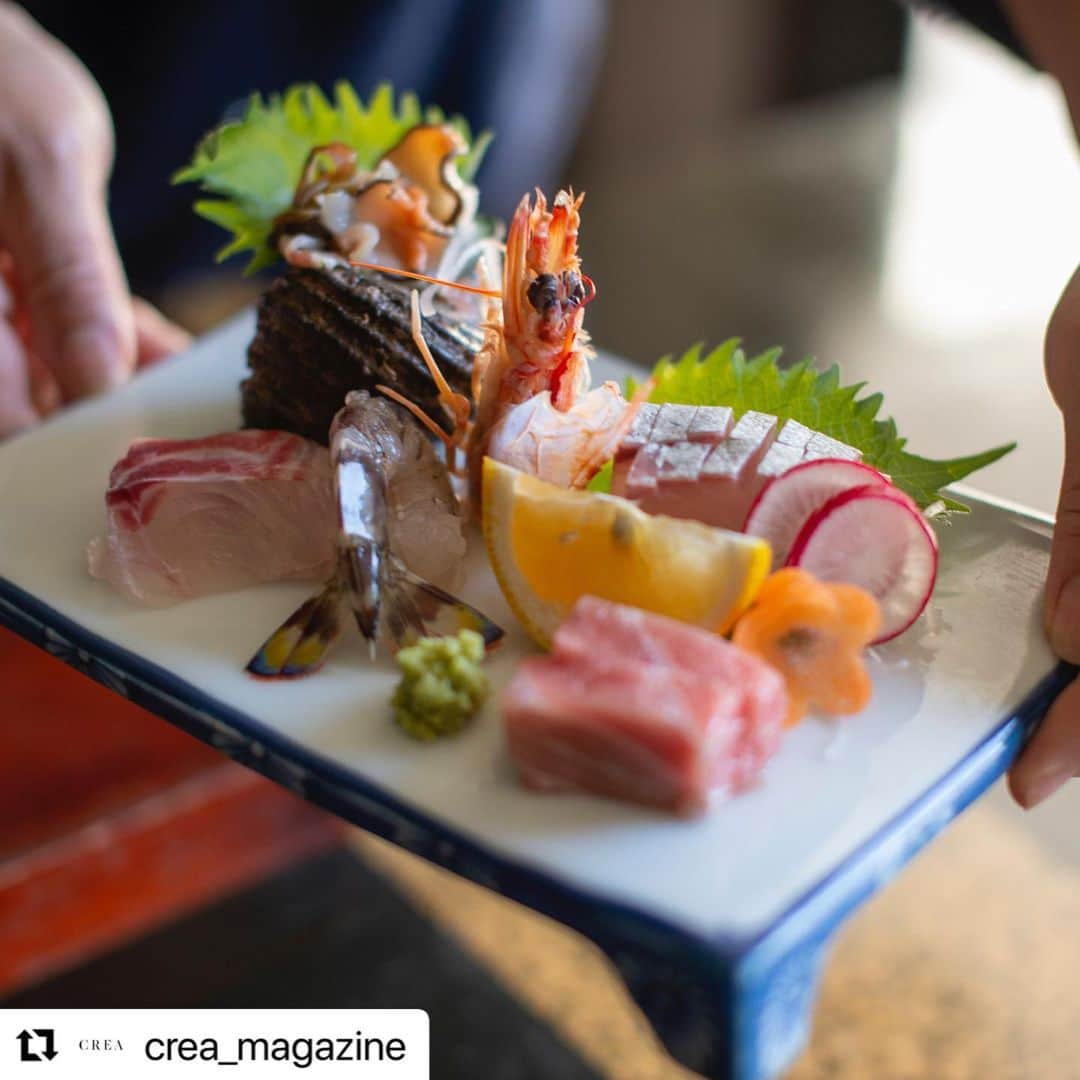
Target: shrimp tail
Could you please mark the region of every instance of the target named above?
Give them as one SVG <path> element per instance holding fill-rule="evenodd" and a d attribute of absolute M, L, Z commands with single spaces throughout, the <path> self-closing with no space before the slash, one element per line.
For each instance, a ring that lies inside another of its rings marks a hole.
<path fill-rule="evenodd" d="M 269 679 L 294 678 L 312 674 L 322 667 L 332 648 L 341 635 L 343 627 L 340 612 L 343 595 L 343 583 L 336 573 L 319 593 L 309 598 L 285 620 L 260 647 L 246 666 L 248 672 L 257 677 Z"/>
<path fill-rule="evenodd" d="M 374 658 L 379 632 L 382 602 L 385 555 L 375 543 L 361 541 L 341 551 L 339 559 L 339 573 L 344 582 L 345 593 L 359 630 L 367 642 L 370 655 Z"/>
<path fill-rule="evenodd" d="M 341 568 L 317 594 L 309 598 L 270 635 L 245 667 L 248 672 L 261 679 L 291 679 L 313 674 L 320 669 L 343 632 L 342 605 L 346 598 L 373 657 L 380 631 L 393 652 L 421 637 L 451 634 L 465 628 L 477 630 L 489 651 L 505 637 L 505 631 L 480 611 L 409 571 L 394 555 L 375 565 L 362 553 L 351 551 L 342 553 Z"/>
<path fill-rule="evenodd" d="M 365 544 L 358 544 L 342 552 L 340 574 L 344 584 L 344 591 L 359 629 L 367 642 L 370 655 L 374 658 L 377 643 L 381 641 L 393 652 L 421 637 L 453 634 L 464 628 L 475 629 L 484 639 L 486 647 L 493 647 L 506 633 L 483 613 L 412 572 L 393 554 Z"/>
<path fill-rule="evenodd" d="M 386 638 L 394 650 L 425 636 L 443 636 L 456 633 L 462 629 L 472 629 L 481 634 L 487 649 L 495 647 L 505 635 L 505 631 L 477 609 L 413 573 L 392 554 L 388 559 L 382 594 Z"/>

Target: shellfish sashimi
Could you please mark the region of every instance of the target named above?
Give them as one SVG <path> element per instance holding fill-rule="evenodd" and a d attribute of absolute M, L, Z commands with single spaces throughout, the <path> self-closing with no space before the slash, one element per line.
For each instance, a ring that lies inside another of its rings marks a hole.
<path fill-rule="evenodd" d="M 612 492 L 634 500 L 649 513 L 699 520 L 718 527 L 741 531 L 751 507 L 768 481 L 803 463 L 827 458 L 858 462 L 862 455 L 858 450 L 791 420 L 781 426 L 776 417 L 749 410 L 731 427 L 731 410 L 725 407 L 644 406 L 615 455 Z"/>
<path fill-rule="evenodd" d="M 353 148 L 339 141 L 311 148 L 295 192 L 292 206 L 275 220 L 274 237 L 284 258 L 293 266 L 329 269 L 353 259 L 369 259 L 394 267 L 423 272 L 438 264 L 457 228 L 472 226 L 479 193 L 459 176 L 453 161 L 468 150 L 465 140 L 455 128 L 447 124 L 421 124 L 414 127 L 370 169 L 363 169 Z"/>
<path fill-rule="evenodd" d="M 767 664 L 720 637 L 653 614 L 585 596 L 555 635 L 552 654 L 523 661 L 499 700 L 509 747 L 523 784 L 540 791 L 582 791 L 692 815 L 704 811 L 712 795 L 736 793 L 750 785 L 780 744 L 788 700 L 781 676 Z"/>
<path fill-rule="evenodd" d="M 91 541 L 88 552 L 90 574 L 106 580 L 133 601 L 160 607 L 211 593 L 225 592 L 277 580 L 320 580 L 333 568 L 335 556 L 335 519 L 329 459 L 323 447 L 286 432 L 247 430 L 188 440 L 137 439 L 111 471 L 106 497 L 107 534 Z"/>
<path fill-rule="evenodd" d="M 469 147 L 454 125 L 424 123 L 410 129 L 374 163 L 341 141 L 311 147 L 289 208 L 275 218 L 270 241 L 289 266 L 259 301 L 256 333 L 248 353 L 250 374 L 241 388 L 245 426 L 287 429 L 325 444 L 331 422 L 349 391 L 386 386 L 430 411 L 437 408 L 439 398 L 426 367 L 418 360 L 410 338 L 409 287 L 380 270 L 441 274 L 453 278 L 474 276 L 479 251 L 495 251 L 498 245 L 476 221 L 477 188 L 459 175 L 457 162 Z M 483 339 L 475 304 L 431 292 L 425 309 L 430 346 L 449 382 L 461 393 L 469 387 L 473 355 Z"/>

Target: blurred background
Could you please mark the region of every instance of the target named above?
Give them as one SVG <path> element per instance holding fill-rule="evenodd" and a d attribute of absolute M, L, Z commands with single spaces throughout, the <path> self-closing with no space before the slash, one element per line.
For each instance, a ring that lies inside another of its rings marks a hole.
<path fill-rule="evenodd" d="M 214 80 L 163 134 L 144 122 L 119 121 L 114 213 L 132 282 L 188 325 L 201 330 L 256 294 L 265 282 L 240 280 L 238 258 L 215 272 L 211 260 L 222 234 L 190 213 L 194 191 L 159 183 L 221 115 L 223 99 L 237 107 L 248 90 L 314 76 L 327 86 L 343 72 L 364 90 L 389 77 L 498 132 L 480 178 L 486 209 L 505 218 L 528 187 L 568 184 L 587 193 L 581 243 L 586 268 L 600 289 L 586 322 L 599 346 L 646 365 L 692 344 L 740 336 L 751 350 L 782 344 L 791 358 L 812 354 L 880 387 L 897 420 L 924 454 L 950 455 L 1016 438 L 1022 449 L 979 476 L 986 489 L 1047 510 L 1054 505 L 1059 447 L 1055 414 L 1040 380 L 1041 337 L 1045 320 L 1075 263 L 1080 207 L 1074 196 L 1080 165 L 1057 88 L 987 36 L 937 14 L 913 17 L 892 0 L 727 0 L 680 0 L 669 7 L 642 0 L 556 0 L 518 7 L 482 0 L 471 7 L 451 3 L 461 27 L 488 27 L 425 68 L 399 54 L 412 31 L 392 3 L 361 3 L 351 25 L 378 18 L 391 24 L 380 37 L 399 45 L 342 47 L 333 72 L 303 56 L 245 65 Z M 118 69 L 106 51 L 98 74 L 107 90 Z M 457 50 L 471 58 L 473 77 L 461 78 Z M 960 402 L 966 427 L 954 424 Z"/>
<path fill-rule="evenodd" d="M 1041 340 L 1048 314 L 1080 254 L 1080 161 L 1057 88 L 995 42 L 953 21 L 909 14 L 887 0 L 699 0 L 554 3 L 533 5 L 473 5 L 468 17 L 496 26 L 487 47 L 510 49 L 518 80 L 471 81 L 450 64 L 428 95 L 499 132 L 484 188 L 490 207 L 504 213 L 526 185 L 568 183 L 587 192 L 582 229 L 583 263 L 600 290 L 586 322 L 599 346 L 645 365 L 695 342 L 739 336 L 754 350 L 780 344 L 791 356 L 814 355 L 885 393 L 886 408 L 922 454 L 953 456 L 1016 438 L 1019 450 L 978 477 L 979 487 L 1051 513 L 1062 455 L 1058 419 L 1041 378 Z M 973 809 L 843 932 L 826 977 L 812 1046 L 792 1074 L 797 1077 L 1073 1077 L 1080 1045 L 1070 1004 L 1080 989 L 1080 941 L 1075 931 L 1080 881 L 1079 794 L 1068 790 L 1039 811 L 1022 816 L 999 789 Z M 659 1078 L 686 1075 L 666 1058 L 601 957 L 585 942 L 538 917 L 357 833 L 347 840 L 454 947 L 546 1030 L 577 1066 L 534 1041 L 498 1076 Z M 208 94 L 203 116 L 167 144 L 135 120 L 119 125 L 120 158 L 114 204 L 133 282 L 182 323 L 201 331 L 251 301 L 261 283 L 241 280 L 238 265 L 214 269 L 208 257 L 221 240 L 189 216 L 190 191 L 171 194 L 157 226 L 122 206 L 139 185 L 161 185 L 200 131 L 216 121 L 222 98 Z M 397 74 L 388 53 L 377 70 L 334 70 L 301 56 L 287 79 L 351 76 L 361 88 Z M 197 952 L 222 931 L 207 914 L 185 931 Z M 75 984 L 88 992 L 113 970 L 104 956 Z M 116 60 L 104 55 L 86 61 L 108 91 Z M 234 93 L 275 86 L 241 70 Z M 223 15 L 224 41 L 238 56 L 244 39 Z M 140 971 L 137 943 L 127 946 L 125 971 Z M 32 982 L 73 963 L 66 959 L 42 967 Z M 102 952 L 105 938 L 72 958 Z M 308 927 L 307 952 L 323 940 Z M 166 924 L 162 912 L 136 927 Z"/>

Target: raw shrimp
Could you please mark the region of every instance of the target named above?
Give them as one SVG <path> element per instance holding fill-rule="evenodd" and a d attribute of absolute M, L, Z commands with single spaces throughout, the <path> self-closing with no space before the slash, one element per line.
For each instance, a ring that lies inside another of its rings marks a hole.
<path fill-rule="evenodd" d="M 376 543 L 381 549 L 393 552 L 414 573 L 442 587 L 455 588 L 460 584 L 460 568 L 466 549 L 460 513 L 444 464 L 438 459 L 423 432 L 404 412 L 387 400 L 360 392 L 351 392 L 330 430 L 331 454 L 343 534 L 341 542 L 352 551 L 358 543 Z"/>
<path fill-rule="evenodd" d="M 373 653 L 381 634 L 392 650 L 419 637 L 466 626 L 480 630 L 488 646 L 501 638 L 503 632 L 482 614 L 429 581 L 427 576 L 449 586 L 456 577 L 466 550 L 458 508 L 444 464 L 438 460 L 429 441 L 405 413 L 386 399 L 370 397 L 366 392 L 352 392 L 332 425 L 330 441 L 339 523 L 337 570 L 319 595 L 308 600 L 265 642 L 247 668 L 260 676 L 295 676 L 316 670 L 341 632 L 340 608 L 346 601 Z"/>
<path fill-rule="evenodd" d="M 582 196 L 575 198 L 571 192 L 559 191 L 549 213 L 545 197 L 538 190 L 534 206 L 526 195 L 513 216 L 507 240 L 502 297 L 501 326 L 489 354 L 473 372 L 478 426 L 483 432 L 495 423 L 486 413 L 500 414 L 507 405 L 517 404 L 544 390 L 550 391 L 556 409 L 567 411 L 589 387 L 589 362 L 594 354 L 582 325 L 585 305 L 596 296 L 592 281 L 581 274 L 577 245 Z"/>
<path fill-rule="evenodd" d="M 510 408 L 497 423 L 489 436 L 487 454 L 505 464 L 564 487 L 579 488 L 585 486 L 600 467 L 612 457 L 625 429 L 624 417 L 629 405 L 616 384 L 609 382 L 583 395 L 569 410 L 557 409 L 550 391 L 545 390 Z"/>
<path fill-rule="evenodd" d="M 596 295 L 592 281 L 581 273 L 577 244 L 581 198 L 560 190 L 549 211 L 545 196 L 537 190 L 534 204 L 526 194 L 515 212 L 508 235 L 501 293 L 489 307 L 484 344 L 474 360 L 471 401 L 447 386 L 427 348 L 415 296 L 413 304 L 413 337 L 440 389 L 439 400 L 454 424 L 454 433 L 448 437 L 413 405 L 385 387 L 378 388 L 408 407 L 447 443 L 449 459 L 464 451 L 472 497 L 479 496 L 482 460 L 487 454 L 550 481 L 577 487 L 584 486 L 607 459 L 611 458 L 649 389 L 648 384 L 628 403 L 613 382 L 591 391 L 589 362 L 594 354 L 582 325 L 585 305 Z"/>

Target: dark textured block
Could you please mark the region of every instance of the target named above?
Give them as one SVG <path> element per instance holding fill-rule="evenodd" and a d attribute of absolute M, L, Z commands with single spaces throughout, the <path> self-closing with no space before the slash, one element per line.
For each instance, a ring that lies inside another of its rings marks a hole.
<path fill-rule="evenodd" d="M 250 374 L 241 387 L 245 426 L 289 430 L 326 445 L 330 423 L 350 390 L 374 390 L 379 382 L 397 390 L 439 422 L 447 421 L 438 403 L 435 384 L 411 337 L 409 299 L 410 289 L 381 276 L 343 268 L 327 272 L 290 268 L 271 285 L 259 302 L 256 333 L 248 352 Z M 473 327 L 436 318 L 424 321 L 424 337 L 448 382 L 457 392 L 469 393 L 473 358 L 483 336 Z"/>

